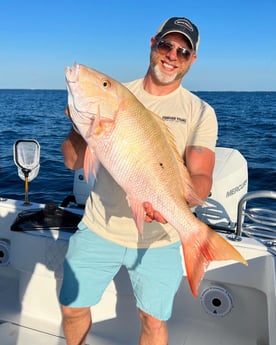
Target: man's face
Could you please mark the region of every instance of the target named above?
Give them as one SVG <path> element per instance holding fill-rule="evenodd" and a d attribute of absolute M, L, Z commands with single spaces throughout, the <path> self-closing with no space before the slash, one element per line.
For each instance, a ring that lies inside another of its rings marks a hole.
<path fill-rule="evenodd" d="M 154 38 L 152 39 L 151 44 L 150 67 L 153 78 L 160 84 L 171 84 L 175 82 L 180 83 L 183 77 L 188 71 L 193 62 L 196 60 L 196 53 L 192 49 L 188 41 L 182 34 L 176 33 L 170 33 L 161 39 L 157 40 Z"/>

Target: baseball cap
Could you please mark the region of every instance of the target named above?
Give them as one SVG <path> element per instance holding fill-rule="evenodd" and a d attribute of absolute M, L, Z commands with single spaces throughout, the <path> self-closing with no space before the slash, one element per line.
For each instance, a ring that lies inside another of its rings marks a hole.
<path fill-rule="evenodd" d="M 177 32 L 182 34 L 185 35 L 190 42 L 193 50 L 197 50 L 199 45 L 199 41 L 200 37 L 198 29 L 189 19 L 182 17 L 173 17 L 169 19 L 168 19 L 161 25 L 156 34 L 156 38 L 163 37 L 170 33 Z"/>

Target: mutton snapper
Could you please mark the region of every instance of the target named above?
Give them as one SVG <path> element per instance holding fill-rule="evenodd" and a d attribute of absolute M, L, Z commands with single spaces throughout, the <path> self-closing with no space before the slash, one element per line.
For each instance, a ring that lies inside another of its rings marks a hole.
<path fill-rule="evenodd" d="M 196 297 L 198 293 L 198 286 L 210 262 L 216 260 L 236 260 L 246 265 L 245 260 L 236 249 L 223 238 L 194 216 L 186 202 L 188 196 L 191 191 L 191 180 L 182 158 L 177 150 L 174 139 L 167 126 L 160 117 L 144 107 L 130 91 L 120 83 L 105 75 L 84 65 L 74 64 L 72 68 L 66 67 L 66 77 L 68 92 L 68 103 L 71 119 L 88 145 L 85 156 L 84 167 L 86 177 L 91 170 L 96 177 L 97 165 L 101 163 L 125 192 L 138 230 L 142 234 L 145 214 L 143 203 L 150 202 L 155 210 L 159 211 L 165 218 L 178 232 L 182 245 L 187 277 L 192 293 Z"/>

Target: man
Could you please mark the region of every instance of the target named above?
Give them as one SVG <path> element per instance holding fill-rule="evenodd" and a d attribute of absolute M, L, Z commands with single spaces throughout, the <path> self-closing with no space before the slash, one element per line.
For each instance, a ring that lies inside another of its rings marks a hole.
<path fill-rule="evenodd" d="M 94 188 L 86 203 L 85 214 L 77 232 L 71 238 L 64 266 L 64 278 L 60 296 L 63 319 L 64 331 L 68 345 L 83 345 L 92 323 L 90 311 L 90 307 L 98 303 L 105 289 L 122 265 L 126 266 L 131 280 L 141 323 L 140 345 L 168 345 L 168 336 L 166 321 L 170 318 L 174 298 L 182 278 L 182 260 L 180 254 L 180 242 L 177 232 L 166 221 L 158 211 L 152 209 L 150 203 L 145 203 L 145 220 L 144 237 L 140 238 L 123 191 L 116 183 L 104 168 L 100 166 Z M 217 123 L 214 110 L 206 103 L 181 86 L 182 79 L 196 59 L 199 40 L 198 28 L 188 19 L 175 17 L 165 21 L 151 40 L 150 66 L 144 78 L 125 84 L 143 104 L 163 118 L 175 136 L 177 147 L 183 158 L 190 174 L 195 192 L 202 199 L 208 197 L 212 184 L 212 175 L 215 159 L 214 153 L 217 135 Z M 66 166 L 72 169 L 82 168 L 86 144 L 73 127 L 62 147 Z M 191 197 L 187 202 L 192 207 L 199 202 Z"/>

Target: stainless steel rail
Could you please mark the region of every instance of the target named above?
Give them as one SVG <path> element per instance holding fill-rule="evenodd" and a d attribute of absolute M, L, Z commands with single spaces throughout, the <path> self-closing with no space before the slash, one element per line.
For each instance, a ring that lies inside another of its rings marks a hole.
<path fill-rule="evenodd" d="M 237 241 L 241 240 L 243 234 L 244 236 L 256 238 L 260 240 L 276 255 L 276 206 L 274 211 L 273 207 L 270 209 L 259 207 L 247 207 L 247 202 L 253 200 L 263 198 L 267 198 L 276 201 L 276 191 L 259 190 L 261 191 L 249 192 L 244 195 L 239 202 L 238 207 L 237 224 L 235 233 L 228 236 L 229 239 Z"/>

